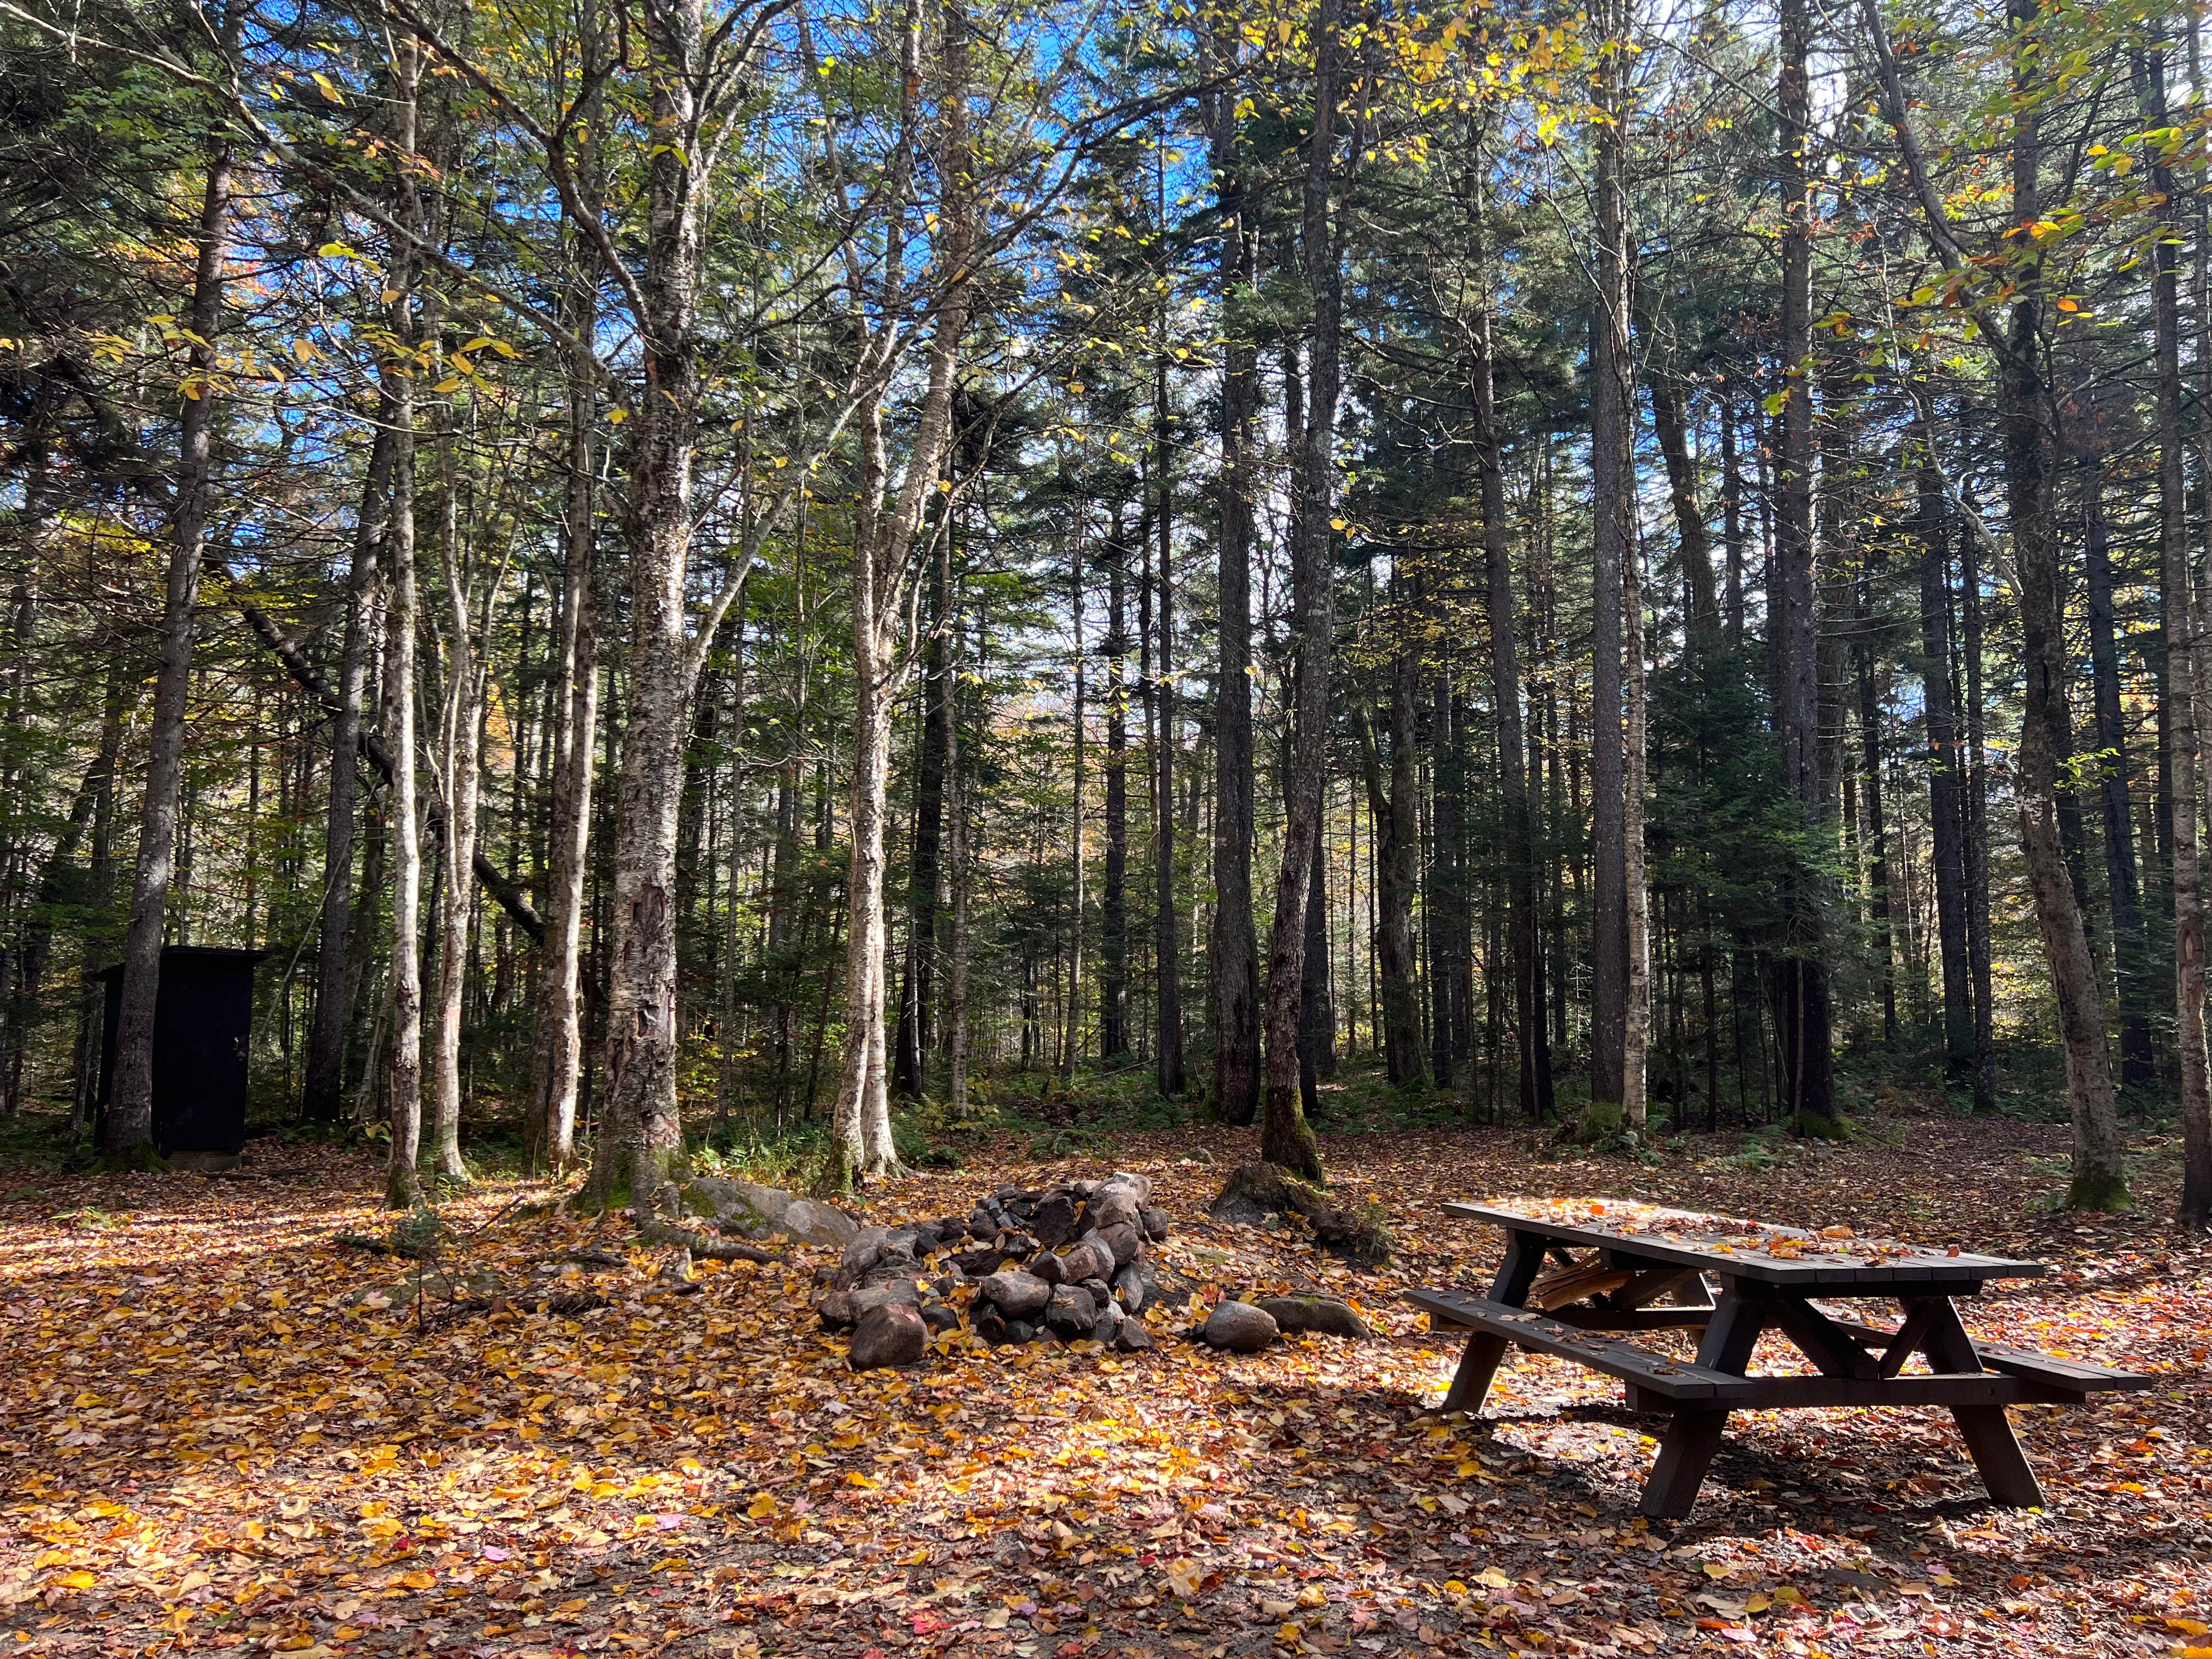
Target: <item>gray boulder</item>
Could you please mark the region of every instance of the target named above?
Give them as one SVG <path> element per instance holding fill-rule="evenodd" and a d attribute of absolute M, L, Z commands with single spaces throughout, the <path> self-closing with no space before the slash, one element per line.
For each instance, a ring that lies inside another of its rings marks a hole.
<path fill-rule="evenodd" d="M 1140 1220 L 1144 1230 L 1150 1238 L 1156 1242 L 1164 1241 L 1170 1236 L 1171 1221 L 1168 1212 L 1163 1208 L 1148 1206 L 1140 1210 Z"/>
<path fill-rule="evenodd" d="M 1100 1231 L 1116 1224 L 1137 1223 L 1141 1213 L 1142 1201 L 1134 1189 L 1110 1182 L 1092 1194 L 1085 1207 L 1085 1216 L 1094 1228 Z"/>
<path fill-rule="evenodd" d="M 856 1318 L 850 1293 L 843 1291 L 832 1291 L 821 1297 L 815 1305 L 823 1329 L 829 1331 L 850 1329 Z"/>
<path fill-rule="evenodd" d="M 1263 1297 L 1256 1304 L 1274 1319 L 1280 1330 L 1285 1333 L 1306 1332 L 1359 1340 L 1370 1340 L 1373 1333 L 1357 1312 L 1339 1298 L 1316 1296 Z"/>
<path fill-rule="evenodd" d="M 979 1293 L 1000 1309 L 1007 1319 L 1032 1319 L 1045 1308 L 1054 1294 L 1054 1287 L 1035 1275 L 1013 1269 L 988 1273 L 978 1281 Z"/>
<path fill-rule="evenodd" d="M 1064 1194 L 1055 1192 L 1044 1198 L 1036 1207 L 1029 1223 L 1029 1228 L 1043 1248 L 1056 1249 L 1074 1235 L 1078 1207 L 1073 1199 Z"/>
<path fill-rule="evenodd" d="M 810 1199 L 792 1200 L 773 1230 L 796 1243 L 842 1249 L 856 1237 L 860 1228 L 854 1218 L 830 1205 Z"/>
<path fill-rule="evenodd" d="M 721 1229 L 752 1239 L 765 1238 L 778 1230 L 791 1206 L 800 1200 L 778 1189 L 738 1179 L 704 1176 L 684 1184 L 680 1194 L 686 1206 L 697 1215 Z"/>
<path fill-rule="evenodd" d="M 1153 1345 L 1149 1332 L 1140 1320 L 1132 1317 L 1124 1320 L 1115 1334 L 1114 1346 L 1117 1350 L 1126 1352 L 1134 1352 L 1150 1350 Z"/>
<path fill-rule="evenodd" d="M 850 1293 L 850 1304 L 855 1319 L 860 1319 L 875 1309 L 890 1304 L 919 1308 L 921 1298 L 913 1280 L 894 1279 L 866 1285 Z"/>
<path fill-rule="evenodd" d="M 1098 1232 L 1098 1242 L 1108 1246 L 1116 1268 L 1125 1267 L 1136 1258 L 1143 1245 L 1143 1237 L 1137 1224 L 1123 1222 L 1103 1227 Z"/>
<path fill-rule="evenodd" d="M 848 1364 L 854 1371 L 913 1364 L 921 1358 L 929 1338 L 929 1328 L 918 1310 L 914 1307 L 888 1303 L 861 1316 L 849 1345 Z"/>
<path fill-rule="evenodd" d="M 1055 1285 L 1065 1282 L 1066 1275 L 1061 1258 L 1047 1249 L 1039 1251 L 1027 1264 L 1025 1270 L 1050 1285 Z"/>
<path fill-rule="evenodd" d="M 840 1269 L 842 1273 L 856 1278 L 880 1261 L 884 1255 L 884 1242 L 888 1235 L 886 1229 L 872 1225 L 860 1228 L 846 1243 L 841 1255 Z"/>
<path fill-rule="evenodd" d="M 1090 1336 L 1100 1317 L 1098 1307 L 1089 1291 L 1075 1285 L 1063 1285 L 1054 1290 L 1045 1310 L 1044 1322 L 1054 1333 L 1070 1340 Z"/>
<path fill-rule="evenodd" d="M 1092 1235 L 1088 1235 L 1062 1257 L 1062 1265 L 1065 1279 L 1070 1282 L 1079 1282 L 1085 1279 L 1109 1278 L 1116 1267 L 1111 1248 Z"/>
<path fill-rule="evenodd" d="M 1141 1311 L 1147 1299 L 1148 1287 L 1143 1276 L 1134 1266 L 1124 1267 L 1115 1274 L 1113 1284 L 1121 1304 L 1127 1313 L 1134 1314 Z"/>
<path fill-rule="evenodd" d="M 1255 1352 L 1267 1346 L 1279 1334 L 1276 1321 L 1264 1310 L 1251 1304 L 1224 1299 L 1209 1315 L 1200 1332 L 1204 1340 L 1216 1348 L 1235 1352 Z"/>

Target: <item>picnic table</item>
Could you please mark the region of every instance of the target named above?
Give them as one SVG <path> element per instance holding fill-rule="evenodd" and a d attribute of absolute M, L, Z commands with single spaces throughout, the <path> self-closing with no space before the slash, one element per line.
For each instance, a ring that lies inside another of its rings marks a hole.
<path fill-rule="evenodd" d="M 1994 1281 L 2040 1277 L 2049 1270 L 2039 1263 L 1856 1237 L 1844 1227 L 1811 1231 L 1631 1203 L 1577 1201 L 1505 1208 L 1473 1203 L 1446 1203 L 1446 1212 L 1504 1230 L 1505 1255 L 1486 1297 L 1456 1289 L 1413 1290 L 1408 1298 L 1430 1314 L 1433 1328 L 1462 1328 L 1472 1333 L 1442 1410 L 1480 1411 L 1508 1346 L 1557 1355 L 1625 1381 L 1630 1410 L 1672 1414 L 1639 1505 L 1645 1516 L 1672 1519 L 1689 1513 L 1732 1411 L 1835 1407 L 1944 1407 L 1951 1410 L 1990 1498 L 2008 1507 L 2040 1506 L 2043 1496 L 2005 1413 L 2013 1403 L 2081 1403 L 2091 1393 L 2149 1388 L 2151 1378 L 2040 1352 L 1975 1341 L 1962 1327 L 1956 1304 Z M 1816 1369 L 1813 1374 L 1751 1375 L 1749 1367 L 1759 1337 L 1778 1332 Z M 1602 1332 L 1701 1331 L 1694 1362 Z M 1837 1314 L 1820 1303 L 1894 1302 L 1900 1322 L 1887 1327 Z M 1905 1373 L 1916 1355 L 1925 1358 L 1927 1372 Z"/>

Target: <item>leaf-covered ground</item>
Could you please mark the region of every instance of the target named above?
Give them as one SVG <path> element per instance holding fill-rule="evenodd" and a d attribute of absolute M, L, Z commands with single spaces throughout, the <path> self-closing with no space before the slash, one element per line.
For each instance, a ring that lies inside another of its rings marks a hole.
<path fill-rule="evenodd" d="M 945 1214 L 998 1182 L 1135 1167 L 1152 1174 L 1179 1224 L 1168 1263 L 1213 1283 L 1322 1287 L 1352 1297 L 1380 1334 L 1364 1346 L 1308 1337 L 1237 1358 L 1179 1340 L 1188 1308 L 1162 1310 L 1156 1352 L 1127 1358 L 1036 1347 L 951 1354 L 915 1372 L 854 1376 L 806 1310 L 818 1253 L 707 1270 L 686 1287 L 620 1225 L 529 1213 L 532 1187 L 490 1182 L 447 1209 L 457 1237 L 416 1301 L 410 1264 L 334 1244 L 334 1233 L 382 1230 L 370 1165 L 337 1152 L 264 1151 L 261 1178 L 0 1176 L 0 1654 L 139 1653 L 244 1648 L 295 1654 L 1014 1656 L 1474 1653 L 2178 1654 L 2212 1642 L 2212 1420 L 2206 1367 L 2212 1256 L 2164 1224 L 2172 1194 L 2153 1171 L 2136 1216 L 2081 1218 L 2048 1211 L 2063 1132 L 2004 1123 L 1887 1121 L 1872 1143 L 1724 1161 L 1715 1146 L 1650 1170 L 1618 1159 L 1542 1164 L 1525 1132 L 1340 1136 L 1325 1146 L 1339 1188 L 1382 1201 L 1404 1243 L 1395 1269 L 1354 1274 L 1280 1234 L 1206 1224 L 1200 1210 L 1250 1139 L 1211 1128 L 1133 1138 L 1109 1160 L 979 1163 L 874 1195 L 872 1217 Z M 1445 1198 L 1643 1195 L 1703 1209 L 2042 1257 L 2064 1269 L 2048 1281 L 1996 1289 L 1966 1311 L 1977 1334 L 2161 1373 L 2155 1392 L 2016 1414 L 2051 1507 L 2022 1514 L 1989 1508 L 1946 1413 L 1929 1411 L 1740 1415 L 1690 1522 L 1646 1525 L 1632 1511 L 1656 1424 L 1623 1413 L 1617 1384 L 1545 1358 L 1510 1361 L 1484 1420 L 1431 1418 L 1457 1349 L 1395 1299 L 1404 1285 L 1486 1280 L 1496 1241 L 1436 1212 Z"/>

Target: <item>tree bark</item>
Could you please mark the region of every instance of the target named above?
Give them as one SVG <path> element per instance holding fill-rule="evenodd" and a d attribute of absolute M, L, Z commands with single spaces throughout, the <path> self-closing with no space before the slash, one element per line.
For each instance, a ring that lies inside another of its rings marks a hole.
<path fill-rule="evenodd" d="M 1212 861 L 1215 896 L 1209 949 L 1209 980 L 1214 1030 L 1212 1115 L 1224 1123 L 1250 1124 L 1259 1110 L 1261 1078 L 1260 1000 L 1257 938 L 1253 911 L 1255 795 L 1249 568 L 1254 540 L 1253 427 L 1259 403 L 1257 350 L 1237 308 L 1251 302 L 1257 265 L 1256 216 L 1249 210 L 1244 169 L 1238 155 L 1234 82 L 1205 101 L 1210 161 L 1221 213 L 1223 248 L 1219 277 L 1225 320 L 1218 420 L 1217 648 L 1215 696 L 1215 806 Z M 1224 73 L 1236 62 L 1237 31 L 1223 26 L 1214 34 L 1218 66 Z"/>
<path fill-rule="evenodd" d="M 1688 445 L 1685 400 L 1681 386 L 1664 374 L 1653 374 L 1650 381 L 1656 429 L 1668 474 L 1683 572 L 1691 597 L 1690 622 L 1694 638 L 1714 639 L 1719 635 L 1721 619 L 1711 556 L 1710 532 L 1699 501 L 1694 460 Z M 1740 573 L 1734 597 L 1740 605 Z"/>
<path fill-rule="evenodd" d="M 1302 189 L 1301 240 L 1311 320 L 1306 418 L 1297 438 L 1292 475 L 1298 526 L 1292 551 L 1292 580 L 1300 630 L 1290 799 L 1269 942 L 1261 1150 L 1264 1158 L 1309 1180 L 1323 1178 L 1318 1146 L 1303 1111 L 1298 1086 L 1299 1018 L 1306 963 L 1306 915 L 1312 857 L 1321 830 L 1334 635 L 1334 587 L 1331 551 L 1334 428 L 1339 395 L 1342 284 L 1340 244 L 1330 216 L 1343 0 L 1321 0 L 1316 42 L 1317 60 L 1310 134 Z"/>
<path fill-rule="evenodd" d="M 1626 147 L 1626 75 L 1624 52 L 1608 50 L 1598 68 L 1596 94 L 1601 109 L 1596 170 L 1596 289 L 1591 316 L 1591 453 L 1593 528 L 1591 818 L 1595 871 L 1592 924 L 1590 1114 L 1594 1127 L 1602 1130 L 1618 1123 L 1625 1106 L 1625 1068 L 1630 988 L 1626 854 L 1622 656 L 1622 574 L 1632 535 L 1634 498 L 1632 368 L 1629 335 L 1631 279 Z M 1605 37 L 1615 40 L 1626 33 L 1627 6 L 1607 7 Z"/>
<path fill-rule="evenodd" d="M 194 652 L 197 601 L 212 505 L 212 439 L 217 399 L 216 340 L 222 327 L 225 258 L 232 191 L 233 154 L 227 137 L 211 145 L 198 222 L 190 327 L 197 340 L 191 345 L 183 395 L 161 645 L 133 891 L 125 939 L 113 1077 L 101 1149 L 111 1158 L 143 1158 L 154 1146 L 154 1044 L 162 942 L 177 848 L 178 807 Z"/>
<path fill-rule="evenodd" d="M 1127 862 L 1128 842 L 1127 802 L 1127 553 L 1118 508 L 1112 522 L 1108 547 L 1109 629 L 1103 644 L 1108 667 L 1106 752 L 1104 765 L 1105 866 L 1102 908 L 1101 1057 L 1111 1062 L 1128 1052 Z"/>
<path fill-rule="evenodd" d="M 1819 827 L 1827 817 L 1828 799 L 1822 776 L 1819 635 L 1813 535 L 1814 443 L 1811 377 L 1793 368 L 1785 386 L 1774 527 L 1776 579 L 1769 598 L 1777 677 L 1773 699 L 1787 783 L 1810 824 Z M 1832 1133 L 1838 1120 L 1833 1087 L 1830 990 L 1824 914 L 1826 896 L 1819 871 L 1802 862 L 1790 872 L 1785 938 L 1776 967 L 1778 1027 L 1786 1097 L 1799 1133 Z M 1803 364 L 1811 350 L 1812 209 L 1808 161 L 1810 19 L 1805 0 L 1784 0 L 1781 15 L 1779 165 L 1784 181 L 1782 363 Z"/>
<path fill-rule="evenodd" d="M 2197 709 L 2207 688 L 2189 542 L 2179 342 L 2178 250 L 2180 229 L 2171 211 L 2177 185 L 2161 147 L 2153 141 L 2152 189 L 2162 205 L 2154 249 L 2153 303 L 2160 463 L 2159 513 L 2163 617 L 2168 647 L 2170 696 L 2168 765 L 2174 805 L 2172 871 L 2178 1048 L 2184 1133 L 2184 1183 L 2177 1218 L 2185 1229 L 2201 1231 L 2212 1222 L 2212 1060 L 2208 1059 L 2205 1019 L 2204 921 L 2201 877 Z M 2112 1209 L 2128 1201 L 2117 1124 L 2092 1123 L 2094 1165 L 2085 1154 L 2078 1126 L 2075 1182 L 2069 1200 L 2079 1208 Z M 2145 54 L 2146 125 L 2154 131 L 2167 125 L 2162 52 Z"/>
<path fill-rule="evenodd" d="M 375 429 L 364 475 L 345 599 L 345 618 L 340 653 L 337 708 L 333 720 L 315 1002 L 307 1053 L 301 1103 L 302 1115 L 310 1121 L 334 1122 L 343 1115 L 351 938 L 352 884 L 362 724 L 376 570 L 388 518 L 390 483 L 398 434 L 389 392 L 379 396 Z"/>
<path fill-rule="evenodd" d="M 2015 288 L 2002 371 L 1999 413 L 2013 556 L 2019 586 L 2025 696 L 2017 775 L 2017 810 L 2021 842 L 2057 1002 L 2074 1127 L 2074 1176 L 2067 1200 L 2071 1207 L 2106 1210 L 2125 1206 L 2127 1193 L 2097 978 L 2060 831 L 2057 767 L 2069 746 L 2065 696 L 2065 647 L 2058 549 L 2049 503 L 2049 462 L 2043 427 L 2045 392 L 2039 367 L 2041 271 L 2031 242 L 2012 252 Z M 2027 41 L 2037 37 L 2042 0 L 2007 0 L 2013 45 L 2013 209 L 2015 223 L 2033 222 L 2039 215 L 2039 68 Z M 2159 291 L 2172 293 L 2170 264 L 2155 282 Z"/>
<path fill-rule="evenodd" d="M 1154 472 L 1156 477 L 1159 621 L 1158 643 L 1156 775 L 1153 781 L 1156 1058 L 1157 1079 L 1161 1097 L 1174 1100 L 1188 1091 L 1181 1000 L 1181 954 L 1175 879 L 1176 808 L 1175 763 L 1179 726 L 1175 677 L 1174 498 L 1171 470 L 1167 356 L 1164 349 L 1155 360 Z"/>
<path fill-rule="evenodd" d="M 1932 457 L 1933 433 L 1923 427 L 1920 437 L 1923 457 L 1914 469 L 1917 494 L 1914 531 L 1920 550 L 1921 675 L 1929 783 L 1930 838 L 1942 978 L 1947 1074 L 1953 1085 L 1971 1085 L 1973 1069 L 1973 992 L 1969 971 L 1966 878 L 1965 779 L 1954 691 L 1945 507 Z"/>

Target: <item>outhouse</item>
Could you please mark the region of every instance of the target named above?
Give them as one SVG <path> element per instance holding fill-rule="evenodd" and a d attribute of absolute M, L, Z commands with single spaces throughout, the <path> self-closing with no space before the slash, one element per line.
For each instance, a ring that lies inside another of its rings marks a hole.
<path fill-rule="evenodd" d="M 153 1056 L 153 1131 L 155 1150 L 166 1158 L 179 1152 L 236 1156 L 244 1147 L 254 968 L 268 953 L 258 950 L 173 945 L 162 949 Z M 106 992 L 98 1102 L 103 1114 L 112 1097 L 124 968 L 118 963 L 99 975 Z"/>

